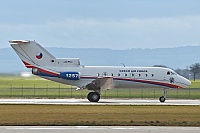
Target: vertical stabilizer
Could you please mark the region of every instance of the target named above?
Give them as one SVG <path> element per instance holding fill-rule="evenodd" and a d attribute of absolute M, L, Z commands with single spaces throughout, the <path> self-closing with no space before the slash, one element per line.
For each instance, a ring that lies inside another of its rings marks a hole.
<path fill-rule="evenodd" d="M 9 41 L 12 47 L 18 55 L 27 68 L 32 68 L 42 66 L 47 66 L 52 67 L 50 66 L 55 66 L 55 57 L 52 55 L 40 45 L 36 42 L 35 41 L 17 40 L 11 40 L 13 41 Z"/>

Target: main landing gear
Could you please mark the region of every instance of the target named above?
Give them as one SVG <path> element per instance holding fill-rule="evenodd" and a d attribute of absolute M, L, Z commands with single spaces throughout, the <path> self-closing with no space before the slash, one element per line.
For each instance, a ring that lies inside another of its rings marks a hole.
<path fill-rule="evenodd" d="M 161 103 L 165 102 L 167 93 L 167 92 L 164 88 L 164 96 L 161 96 L 159 99 L 159 100 Z"/>
<path fill-rule="evenodd" d="M 87 98 L 90 102 L 98 102 L 100 99 L 100 89 L 101 91 L 100 86 L 100 81 L 99 80 L 95 80 L 93 81 L 87 85 L 86 86 L 87 89 L 90 90 L 95 91 L 93 92 L 88 93 Z"/>
<path fill-rule="evenodd" d="M 98 92 L 90 92 L 89 94 L 88 92 L 87 99 L 91 102 L 98 102 L 100 99 L 100 93 Z"/>

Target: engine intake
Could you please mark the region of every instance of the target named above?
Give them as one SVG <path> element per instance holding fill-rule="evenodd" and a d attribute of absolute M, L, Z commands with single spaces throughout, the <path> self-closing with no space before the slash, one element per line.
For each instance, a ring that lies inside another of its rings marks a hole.
<path fill-rule="evenodd" d="M 32 74 L 37 75 L 41 74 L 40 73 L 39 69 L 37 68 L 32 68 Z"/>

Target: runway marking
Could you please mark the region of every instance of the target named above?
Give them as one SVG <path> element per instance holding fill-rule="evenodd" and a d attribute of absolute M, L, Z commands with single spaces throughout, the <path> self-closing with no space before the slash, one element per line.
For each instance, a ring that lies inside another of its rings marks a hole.
<path fill-rule="evenodd" d="M 52 128 L 46 127 L 42 128 L 44 127 L 38 127 L 40 128 L 36 127 L 34 128 L 30 127 L 28 128 L 7 128 L 5 129 L 12 130 L 78 130 L 76 129 L 81 130 L 89 130 L 87 129 L 92 130 L 105 130 L 109 128 L 103 128 L 99 127 L 93 128 L 95 127 L 72 127 L 62 128 L 58 127 Z"/>
<path fill-rule="evenodd" d="M 10 128 L 5 128 L 8 130 L 78 130 L 76 129 L 81 130 L 105 130 L 109 129 L 116 130 L 135 130 L 140 128 L 121 127 L 112 127 L 114 128 L 108 127 L 97 127 L 81 126 L 76 126 L 74 127 L 64 127 L 66 128 L 58 127 L 52 127 L 54 128 L 50 127 L 30 127 L 22 128 L 24 127 L 19 128 L 21 127 L 17 128 L 16 127 Z"/>
<path fill-rule="evenodd" d="M 5 129 L 12 130 L 59 130 L 74 129 L 89 129 L 94 130 L 99 129 L 103 130 L 101 129 L 106 129 L 121 130 L 128 130 L 141 129 L 137 127 L 138 128 L 134 127 L 100 127 L 84 126 L 75 126 L 73 127 L 8 127 Z M 184 127 L 186 128 L 182 127 L 171 127 L 175 129 L 186 130 L 200 130 L 200 127 Z M 153 127 L 155 126 L 151 127 L 151 126 L 148 128 L 147 126 L 147 129 L 158 129 L 166 128 L 168 127 Z"/>
<path fill-rule="evenodd" d="M 41 128 L 6 128 L 9 130 L 61 130 L 72 129 L 70 128 L 45 128 L 39 127 Z"/>
<path fill-rule="evenodd" d="M 119 127 L 115 127 L 117 128 L 112 128 L 110 129 L 117 130 L 131 130 L 140 129 L 138 128 L 127 128 Z"/>

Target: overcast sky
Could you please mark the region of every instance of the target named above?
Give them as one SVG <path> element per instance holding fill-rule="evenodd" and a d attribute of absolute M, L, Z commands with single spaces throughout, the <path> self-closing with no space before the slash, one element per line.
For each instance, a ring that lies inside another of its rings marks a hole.
<path fill-rule="evenodd" d="M 55 47 L 78 48 L 103 48 L 120 49 L 143 48 L 164 48 L 194 45 L 200 45 L 200 0 L 0 0 L 0 48 L 9 47 L 8 41 L 11 40 L 21 39 L 30 40 L 35 40 L 45 47 Z"/>

